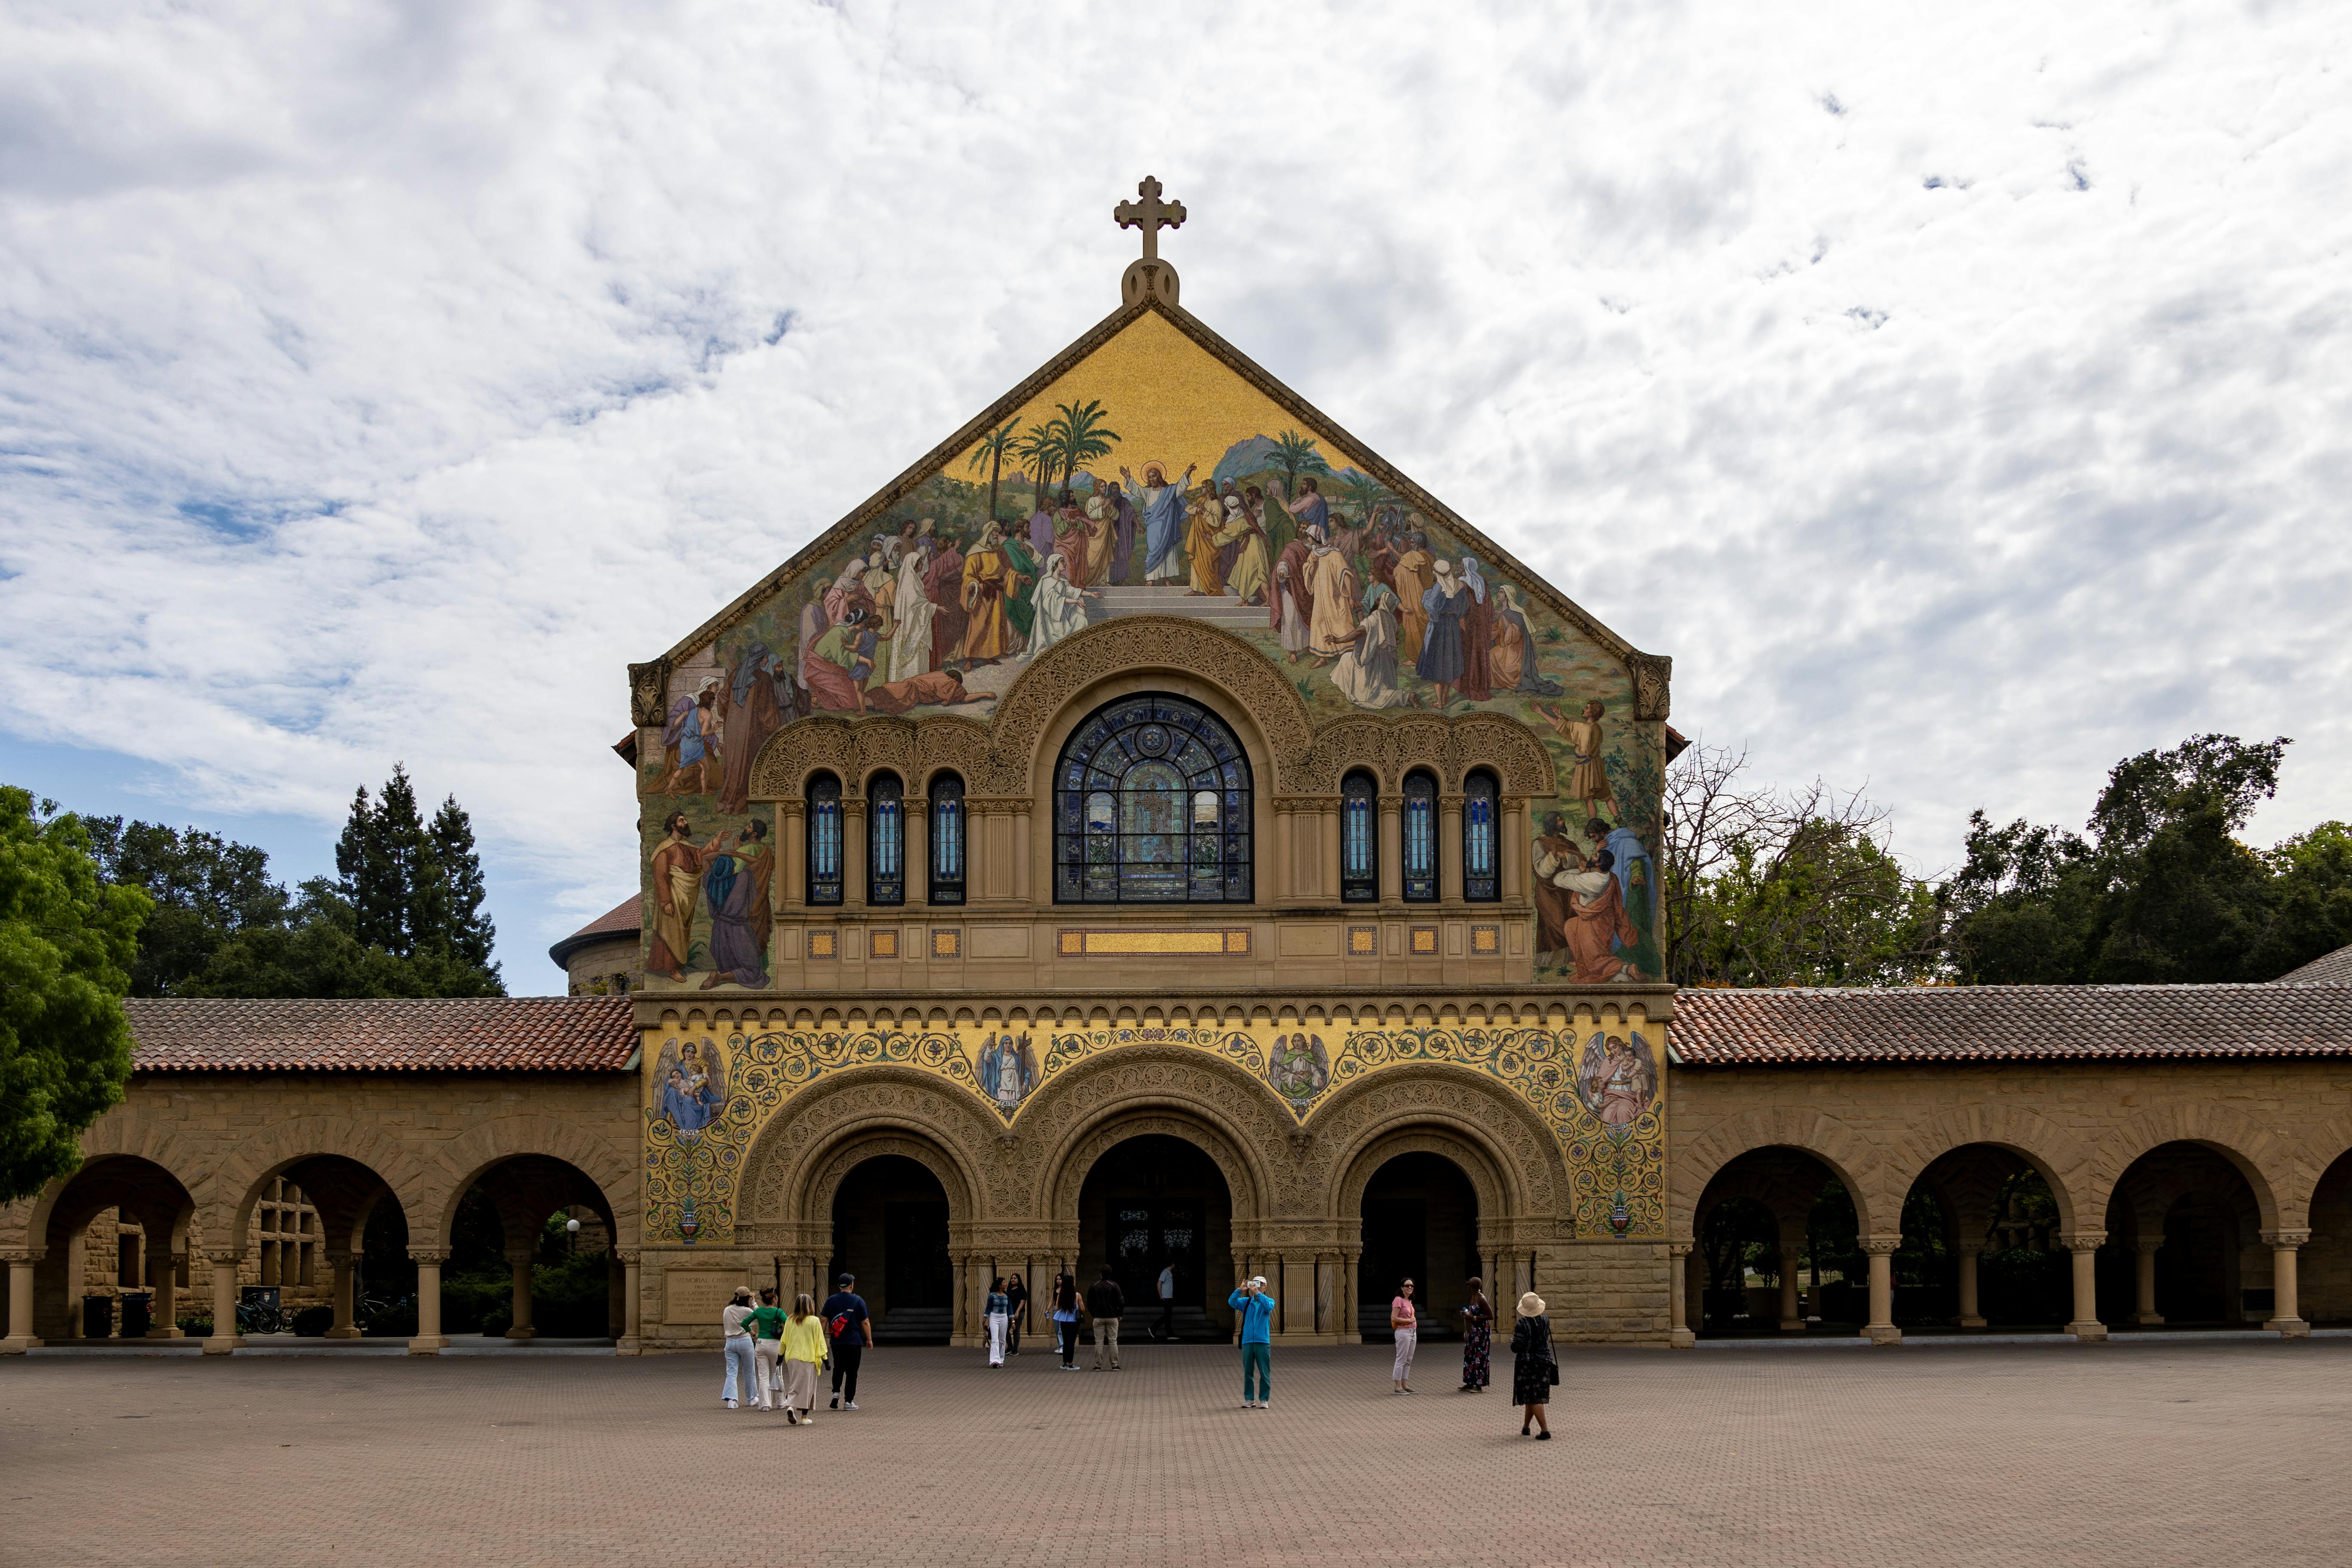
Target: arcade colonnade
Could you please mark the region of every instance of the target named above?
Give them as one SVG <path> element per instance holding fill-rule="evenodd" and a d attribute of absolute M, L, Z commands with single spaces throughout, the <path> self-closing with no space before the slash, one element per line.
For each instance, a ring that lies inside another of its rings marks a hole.
<path fill-rule="evenodd" d="M 1962 1329 L 1987 1326 L 1979 1260 L 2025 1244 L 2068 1254 L 2066 1331 L 2100 1341 L 2114 1324 L 2257 1322 L 2289 1337 L 2308 1333 L 2310 1321 L 2352 1320 L 2352 986 L 2158 987 L 2006 988 L 1980 993 L 1686 993 L 1678 1007 L 1672 1135 L 1672 1252 L 1681 1261 L 1674 1325 L 1678 1343 L 1701 1326 L 1708 1274 L 1699 1240 L 1726 1205 L 1754 1205 L 1753 1229 L 1777 1261 L 1776 1328 L 1805 1329 L 1798 1262 L 1824 1191 L 1843 1192 L 1867 1265 L 1867 1338 L 1897 1342 L 1897 1259 L 1927 1247 L 1948 1255 L 1951 1289 L 1936 1315 Z M 2249 1018 L 2287 1023 L 2291 1049 L 2244 1043 Z M 2069 1037 L 2034 1038 L 2053 1006 L 2071 1014 Z M 2043 1211 L 2030 1215 L 2013 1194 L 2033 1191 Z"/>

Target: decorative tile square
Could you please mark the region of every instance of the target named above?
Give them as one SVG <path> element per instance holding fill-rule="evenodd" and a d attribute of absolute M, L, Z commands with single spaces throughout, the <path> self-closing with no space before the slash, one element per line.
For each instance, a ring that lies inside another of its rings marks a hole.
<path fill-rule="evenodd" d="M 839 932 L 831 929 L 808 931 L 807 935 L 807 956 L 813 960 L 832 960 L 838 956 Z"/>
<path fill-rule="evenodd" d="M 1409 952 L 1414 955 L 1434 955 L 1438 953 L 1438 928 L 1433 925 L 1416 925 L 1409 928 Z"/>
<path fill-rule="evenodd" d="M 1470 929 L 1470 951 L 1475 955 L 1496 955 L 1501 951 L 1501 931 L 1498 924 L 1474 924 Z"/>
<path fill-rule="evenodd" d="M 875 958 L 895 958 L 898 956 L 899 932 L 894 929 L 877 928 L 868 932 L 869 956 Z"/>
<path fill-rule="evenodd" d="M 1347 931 L 1347 954 L 1351 957 L 1374 957 L 1378 955 L 1378 928 L 1373 926 L 1349 926 Z"/>
<path fill-rule="evenodd" d="M 932 959 L 950 960 L 961 958 L 961 934 L 960 928 L 933 928 L 930 932 L 930 950 Z"/>

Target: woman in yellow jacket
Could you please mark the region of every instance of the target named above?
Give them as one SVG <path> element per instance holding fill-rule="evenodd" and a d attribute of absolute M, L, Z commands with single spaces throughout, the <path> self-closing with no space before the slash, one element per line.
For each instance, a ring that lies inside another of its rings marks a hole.
<path fill-rule="evenodd" d="M 786 1376 L 785 1409 L 789 1424 L 813 1425 L 820 1373 L 827 1358 L 828 1341 L 823 1319 L 817 1314 L 812 1295 L 802 1293 L 795 1297 L 793 1309 L 783 1326 L 782 1352 Z"/>

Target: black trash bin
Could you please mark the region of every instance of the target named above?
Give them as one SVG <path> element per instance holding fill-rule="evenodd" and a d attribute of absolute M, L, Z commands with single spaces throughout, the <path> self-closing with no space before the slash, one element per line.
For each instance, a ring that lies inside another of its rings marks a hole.
<path fill-rule="evenodd" d="M 86 1295 L 82 1300 L 82 1337 L 88 1339 L 103 1339 L 111 1337 L 113 1331 L 112 1297 L 105 1295 Z"/>
<path fill-rule="evenodd" d="M 152 1326 L 151 1294 L 141 1292 L 121 1295 L 121 1334 L 125 1339 L 144 1337 Z"/>

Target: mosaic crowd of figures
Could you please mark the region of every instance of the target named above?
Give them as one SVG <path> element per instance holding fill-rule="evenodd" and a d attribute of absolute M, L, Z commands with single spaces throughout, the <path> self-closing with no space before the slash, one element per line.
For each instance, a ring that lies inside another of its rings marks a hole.
<path fill-rule="evenodd" d="M 1663 1235 L 1665 1108 L 1661 1098 L 1663 1026 L 1587 1012 L 1521 1025 L 1507 1015 L 1484 1024 L 1417 1024 L 1368 1016 L 1169 1023 L 1058 1016 L 1049 1009 L 1032 1018 L 978 1023 L 921 1020 L 832 1027 L 745 1027 L 667 1035 L 649 1051 L 646 1100 L 649 1226 L 673 1229 L 692 1199 L 698 1233 L 707 1238 L 730 1235 L 736 1211 L 735 1183 L 750 1143 L 795 1094 L 829 1075 L 876 1065 L 914 1068 L 958 1087 L 1012 1128 L 1030 1099 L 1081 1062 L 1127 1047 L 1178 1045 L 1234 1064 L 1265 1086 L 1296 1125 L 1309 1129 L 1318 1110 L 1345 1086 L 1384 1070 L 1434 1063 L 1457 1068 L 1510 1089 L 1554 1135 L 1570 1175 L 1575 1219 L 1582 1235 Z"/>
<path fill-rule="evenodd" d="M 1580 615 L 1406 496 L 1156 315 L 1146 314 L 1103 343 L 971 447 L 903 487 L 723 619 L 712 641 L 668 663 L 659 747 L 640 749 L 653 925 L 670 929 L 653 976 L 725 985 L 764 970 L 719 934 L 726 886 L 766 847 L 745 841 L 751 763 L 779 729 L 808 715 L 990 714 L 1036 658 L 1093 626 L 1139 614 L 1182 616 L 1244 638 L 1296 689 L 1313 721 L 1361 712 L 1496 712 L 1522 722 L 1554 756 L 1560 793 L 1528 824 L 1539 858 L 1538 969 L 1580 984 L 1661 975 L 1654 858 L 1664 756 L 1662 721 L 1637 718 L 1636 670 Z M 1196 782 L 1168 823 L 1154 815 L 1178 791 L 1154 789 L 1127 806 L 1092 798 L 1087 839 L 1186 858 L 1117 860 L 1118 875 L 1086 856 L 1063 868 L 1064 898 L 1129 899 L 1246 899 L 1253 881 L 1232 831 L 1240 824 L 1223 760 L 1213 791 Z M 669 841 L 672 812 L 714 817 L 715 831 Z M 1472 897 L 1491 886 L 1491 858 L 1468 868 Z M 1197 814 L 1218 794 L 1216 832 Z"/>

